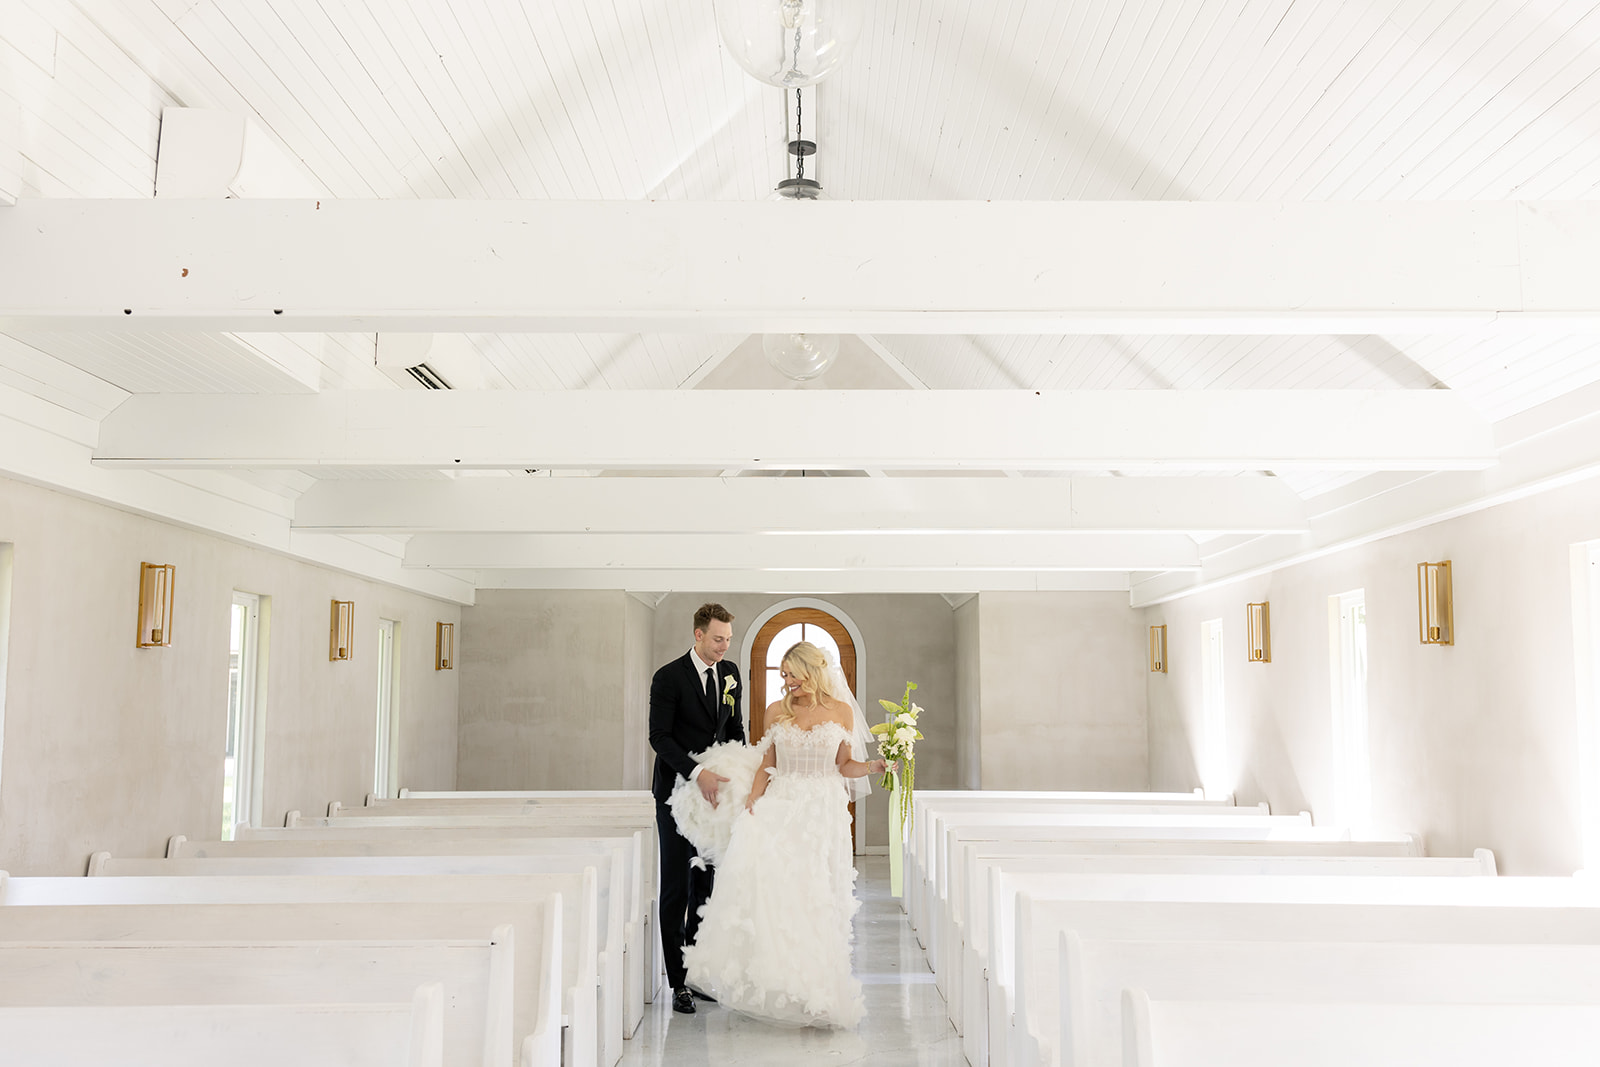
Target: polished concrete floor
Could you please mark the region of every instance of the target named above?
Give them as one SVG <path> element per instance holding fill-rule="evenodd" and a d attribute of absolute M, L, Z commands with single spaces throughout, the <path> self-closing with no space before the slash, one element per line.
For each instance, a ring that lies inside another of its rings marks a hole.
<path fill-rule="evenodd" d="M 769 1026 L 700 1001 L 695 1016 L 674 1015 L 666 997 L 649 1006 L 635 1039 L 626 1042 L 621 1067 L 668 1067 L 733 1064 L 784 1067 L 794 1064 L 857 1065 L 864 1067 L 963 1067 L 960 1039 L 948 1022 L 944 1003 L 898 902 L 889 896 L 887 857 L 858 857 L 857 891 L 863 902 L 856 919 L 855 971 L 863 983 L 868 1015 L 856 1032 L 783 1029 Z"/>

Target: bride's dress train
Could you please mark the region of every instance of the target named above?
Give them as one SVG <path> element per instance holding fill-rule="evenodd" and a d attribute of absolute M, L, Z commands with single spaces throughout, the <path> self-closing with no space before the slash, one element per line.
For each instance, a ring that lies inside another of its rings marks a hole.
<path fill-rule="evenodd" d="M 834 761 L 840 745 L 851 740 L 850 732 L 830 721 L 805 732 L 788 723 L 775 724 L 757 747 L 736 760 L 748 768 L 751 755 L 759 759 L 768 743 L 776 747 L 776 767 L 768 787 L 751 812 L 743 811 L 744 789 L 740 789 L 726 846 L 718 850 L 714 893 L 704 908 L 696 943 L 683 949 L 689 980 L 731 1009 L 785 1025 L 854 1028 L 865 1014 L 860 982 L 851 974 L 852 920 L 858 907 L 846 791 Z M 725 754 L 722 774 L 734 769 L 733 753 Z M 699 790 L 689 785 L 682 800 L 695 801 Z M 733 799 L 724 795 L 717 813 Z M 745 782 L 754 774 L 752 768 L 744 770 Z M 675 796 L 674 812 L 683 806 Z"/>

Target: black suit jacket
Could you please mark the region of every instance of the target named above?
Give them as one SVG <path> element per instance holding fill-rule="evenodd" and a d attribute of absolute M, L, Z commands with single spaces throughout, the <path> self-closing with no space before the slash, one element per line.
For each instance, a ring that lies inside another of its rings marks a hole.
<path fill-rule="evenodd" d="M 656 670 L 651 685 L 649 720 L 649 741 L 656 754 L 652 793 L 658 800 L 666 801 L 679 777 L 690 778 L 697 766 L 690 754 L 701 752 L 720 741 L 746 739 L 740 709 L 744 686 L 736 664 L 726 659 L 716 665 L 716 696 L 707 696 L 703 675 L 698 673 L 688 652 Z M 732 707 L 722 701 L 722 691 L 729 676 L 737 680 Z"/>

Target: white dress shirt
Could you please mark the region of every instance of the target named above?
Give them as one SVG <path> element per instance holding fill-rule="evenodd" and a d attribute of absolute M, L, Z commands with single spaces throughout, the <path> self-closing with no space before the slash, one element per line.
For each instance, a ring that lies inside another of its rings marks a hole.
<path fill-rule="evenodd" d="M 689 654 L 704 688 L 706 684 L 705 677 L 707 670 L 713 670 L 713 679 L 719 677 L 713 665 L 707 663 L 699 657 L 696 650 L 692 646 Z M 692 780 L 698 780 L 701 772 L 704 768 L 697 766 Z M 721 696 L 713 691 L 712 695 L 714 704 Z"/>

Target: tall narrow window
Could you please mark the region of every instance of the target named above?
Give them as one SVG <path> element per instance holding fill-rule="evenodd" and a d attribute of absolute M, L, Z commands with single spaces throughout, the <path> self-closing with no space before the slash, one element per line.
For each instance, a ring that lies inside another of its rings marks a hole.
<path fill-rule="evenodd" d="M 392 620 L 379 620 L 377 648 L 378 674 L 375 744 L 374 783 L 373 792 L 380 797 L 389 797 L 394 746 L 395 649 L 398 624 Z"/>
<path fill-rule="evenodd" d="M 225 840 L 233 840 L 237 826 L 250 824 L 254 814 L 252 801 L 254 794 L 256 719 L 260 633 L 261 598 L 253 594 L 235 592 L 230 610 L 229 643 L 229 677 L 221 837 Z"/>
<path fill-rule="evenodd" d="M 1202 647 L 1201 651 L 1202 681 L 1203 732 L 1199 770 L 1206 796 L 1213 799 L 1226 796 L 1233 789 L 1228 773 L 1225 706 L 1224 699 L 1224 665 L 1223 620 L 1215 619 L 1201 623 Z"/>
<path fill-rule="evenodd" d="M 1329 597 L 1331 702 L 1333 713 L 1333 754 L 1335 815 L 1339 823 L 1358 830 L 1370 825 L 1371 799 L 1367 690 L 1368 654 L 1364 590 L 1356 590 Z"/>

